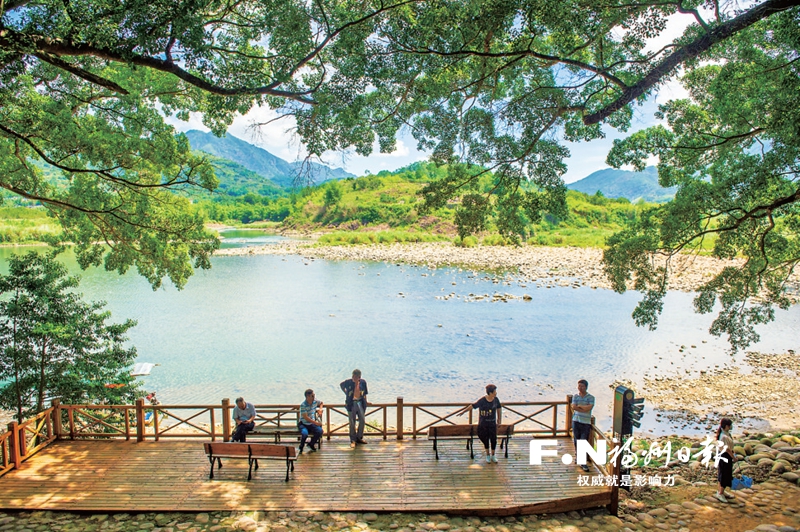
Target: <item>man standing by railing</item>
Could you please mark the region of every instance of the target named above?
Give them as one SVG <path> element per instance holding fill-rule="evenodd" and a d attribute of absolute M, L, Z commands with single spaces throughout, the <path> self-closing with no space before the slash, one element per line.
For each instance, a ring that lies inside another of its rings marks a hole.
<path fill-rule="evenodd" d="M 361 371 L 358 369 L 353 369 L 352 378 L 344 381 L 339 386 L 346 395 L 346 409 L 349 415 L 349 432 L 351 444 L 351 448 L 355 448 L 357 444 L 366 444 L 363 435 L 365 423 L 365 413 L 368 405 L 367 398 L 368 389 L 366 380 L 361 379 Z M 356 419 L 359 425 L 356 428 Z"/>
<path fill-rule="evenodd" d="M 591 412 L 595 403 L 595 398 L 587 392 L 588 388 L 588 381 L 584 379 L 578 380 L 578 394 L 572 396 L 572 408 L 574 412 L 572 420 L 573 440 L 577 451 L 577 440 L 589 440 L 591 432 Z M 589 471 L 588 465 L 584 464 L 580 467 L 585 471 Z"/>
<path fill-rule="evenodd" d="M 254 421 L 256 416 L 256 411 L 253 404 L 244 402 L 244 398 L 240 397 L 236 399 L 236 405 L 233 410 L 233 415 L 236 425 L 235 431 L 232 437 L 232 442 L 246 442 L 246 433 L 255 429 L 255 425 Z"/>

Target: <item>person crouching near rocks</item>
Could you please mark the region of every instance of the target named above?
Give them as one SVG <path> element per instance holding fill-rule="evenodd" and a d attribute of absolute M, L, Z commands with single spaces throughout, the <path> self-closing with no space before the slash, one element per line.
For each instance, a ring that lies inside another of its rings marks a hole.
<path fill-rule="evenodd" d="M 725 447 L 722 457 L 718 462 L 718 471 L 717 475 L 718 481 L 718 491 L 715 498 L 724 503 L 728 502 L 725 496 L 724 489 L 732 487 L 733 471 L 733 465 L 736 460 L 734 448 L 734 443 L 730 433 L 732 426 L 732 420 L 727 418 L 722 418 L 719 426 L 716 432 L 716 440 L 721 441 Z M 728 497 L 734 497 L 729 494 Z"/>

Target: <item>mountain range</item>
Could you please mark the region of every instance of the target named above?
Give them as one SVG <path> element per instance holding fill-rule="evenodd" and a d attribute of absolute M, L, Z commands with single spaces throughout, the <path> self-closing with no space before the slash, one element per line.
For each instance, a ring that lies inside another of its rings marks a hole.
<path fill-rule="evenodd" d="M 342 179 L 355 176 L 341 168 L 333 168 L 314 162 L 288 162 L 255 145 L 229 134 L 219 137 L 197 130 L 191 130 L 185 133 L 193 149 L 210 154 L 212 163 L 220 180 L 220 191 L 236 197 L 252 192 L 265 196 L 281 195 L 283 189 L 293 188 L 297 182 L 318 183 L 333 179 Z M 649 202 L 665 202 L 674 198 L 675 188 L 664 188 L 659 185 L 656 167 L 650 166 L 641 172 L 612 169 L 599 170 L 580 180 L 567 185 L 569 189 L 592 195 L 599 192 L 606 197 L 613 198 L 623 197 L 635 202 L 642 200 Z"/>
<path fill-rule="evenodd" d="M 292 188 L 297 181 L 319 183 L 333 179 L 342 179 L 356 176 L 340 168 L 332 168 L 325 165 L 310 161 L 288 162 L 261 148 L 229 134 L 223 137 L 216 137 L 215 135 L 197 130 L 190 130 L 185 133 L 193 150 L 204 152 L 221 159 L 226 159 L 241 167 L 270 181 L 275 185 L 284 188 Z M 229 164 L 227 169 L 229 173 L 235 171 L 235 167 Z M 221 189 L 223 184 L 228 184 L 218 172 L 221 182 Z M 217 168 L 219 162 L 212 159 L 212 163 Z M 269 186 L 267 182 L 262 184 Z"/>
<path fill-rule="evenodd" d="M 658 203 L 670 201 L 674 196 L 677 189 L 675 187 L 667 188 L 661 187 L 658 181 L 658 175 L 656 166 L 648 166 L 641 172 L 612 169 L 599 170 L 580 180 L 567 185 L 567 188 L 592 195 L 599 191 L 606 197 L 613 198 L 624 197 L 635 203 L 640 200 Z"/>

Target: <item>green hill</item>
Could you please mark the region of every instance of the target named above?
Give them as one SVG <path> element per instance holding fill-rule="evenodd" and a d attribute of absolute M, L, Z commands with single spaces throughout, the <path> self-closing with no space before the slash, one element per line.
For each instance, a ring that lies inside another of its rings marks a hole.
<path fill-rule="evenodd" d="M 418 193 L 430 180 L 440 176 L 447 170 L 429 163 L 421 162 L 390 172 L 325 183 L 319 186 L 306 188 L 289 196 L 272 199 L 249 194 L 241 198 L 218 197 L 211 201 L 198 202 L 197 207 L 208 219 L 225 223 L 238 222 L 247 224 L 260 221 L 279 222 L 283 227 L 307 230 L 336 230 L 332 234 L 324 236 L 321 242 L 334 243 L 354 243 L 428 238 L 456 238 L 455 213 L 459 206 L 458 200 L 425 215 L 418 213 L 423 200 Z M 543 245 L 604 246 L 607 238 L 635 219 L 646 205 L 632 203 L 624 198 L 610 198 L 573 191 L 567 191 L 568 213 L 560 219 L 548 213 L 541 222 L 527 228 L 528 242 Z M 511 242 L 497 235 L 497 229 L 490 224 L 477 238 L 486 245 L 507 244 Z"/>
<path fill-rule="evenodd" d="M 599 191 L 603 196 L 611 198 L 626 198 L 632 202 L 642 201 L 660 203 L 669 201 L 675 196 L 676 188 L 662 188 L 658 181 L 657 167 L 649 166 L 643 171 L 637 172 L 613 169 L 606 169 L 594 172 L 585 178 L 567 185 L 569 189 L 593 195 Z"/>
<path fill-rule="evenodd" d="M 285 190 L 268 179 L 256 173 L 229 159 L 207 155 L 219 180 L 219 186 L 214 193 L 237 197 L 252 193 L 268 197 L 275 197 L 287 194 Z"/>
<path fill-rule="evenodd" d="M 298 162 L 290 163 L 276 156 L 265 150 L 229 134 L 224 137 L 217 137 L 212 134 L 196 130 L 191 130 L 185 133 L 193 150 L 201 151 L 223 159 L 227 159 L 240 166 L 271 181 L 282 188 L 292 188 L 299 176 L 301 182 L 319 183 L 332 179 L 341 179 L 355 176 L 339 168 L 331 168 L 315 162 Z"/>

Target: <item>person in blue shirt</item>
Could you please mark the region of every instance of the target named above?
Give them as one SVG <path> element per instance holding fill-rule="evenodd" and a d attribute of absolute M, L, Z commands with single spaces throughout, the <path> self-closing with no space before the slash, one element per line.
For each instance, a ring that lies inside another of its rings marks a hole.
<path fill-rule="evenodd" d="M 572 419 L 573 439 L 577 451 L 577 440 L 589 440 L 591 429 L 591 412 L 595 404 L 595 398 L 587 392 L 588 388 L 588 381 L 582 379 L 578 381 L 578 394 L 572 396 L 572 400 L 571 404 L 574 412 Z M 588 473 L 589 469 L 587 464 L 582 464 L 581 468 Z"/>
<path fill-rule="evenodd" d="M 346 396 L 346 409 L 349 415 L 349 432 L 351 444 L 351 448 L 355 448 L 357 444 L 367 444 L 363 437 L 365 422 L 365 413 L 368 405 L 367 398 L 368 389 L 366 381 L 361 378 L 361 370 L 355 369 L 352 374 L 352 378 L 344 381 L 340 383 L 340 387 Z"/>
<path fill-rule="evenodd" d="M 300 406 L 300 413 L 299 428 L 301 435 L 299 453 L 302 453 L 309 435 L 311 435 L 311 439 L 309 443 L 309 448 L 311 452 L 315 452 L 318 448 L 316 446 L 323 434 L 322 421 L 322 411 L 323 403 L 315 399 L 315 392 L 311 389 L 305 390 L 305 399 Z"/>
<path fill-rule="evenodd" d="M 233 410 L 233 416 L 236 426 L 232 439 L 233 442 L 246 442 L 246 436 L 247 432 L 254 430 L 255 426 L 254 422 L 256 415 L 255 407 L 250 403 L 246 403 L 242 397 L 236 398 L 236 405 Z"/>

